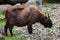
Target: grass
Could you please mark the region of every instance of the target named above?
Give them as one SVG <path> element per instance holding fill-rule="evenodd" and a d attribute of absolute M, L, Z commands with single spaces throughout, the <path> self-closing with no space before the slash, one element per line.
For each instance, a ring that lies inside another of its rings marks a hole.
<path fill-rule="evenodd" d="M 4 26 L 6 22 L 4 21 L 0 21 L 0 26 Z"/>
<path fill-rule="evenodd" d="M 5 21 L 0 21 L 0 26 L 4 26 L 5 25 Z M 6 18 L 5 17 L 1 12 L 0 14 L 0 19 Z"/>
<path fill-rule="evenodd" d="M 47 6 L 52 7 L 53 7 L 59 4 L 60 3 L 46 3 Z"/>
<path fill-rule="evenodd" d="M 0 14 L 0 19 L 6 18 L 5 17 L 1 12 Z"/>
<path fill-rule="evenodd" d="M 5 36 L 5 38 L 3 39 L 8 40 L 26 40 L 28 39 L 24 36 L 19 38 L 17 37 Z"/>

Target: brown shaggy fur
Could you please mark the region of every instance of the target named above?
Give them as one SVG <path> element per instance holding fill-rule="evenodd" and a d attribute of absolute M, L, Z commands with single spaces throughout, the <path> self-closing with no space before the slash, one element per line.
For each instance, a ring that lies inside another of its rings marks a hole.
<path fill-rule="evenodd" d="M 18 6 L 12 6 L 8 7 L 8 9 L 4 11 L 5 17 L 7 19 L 5 27 L 5 33 L 7 36 L 7 31 L 8 27 L 11 34 L 11 37 L 13 35 L 12 30 L 14 25 L 20 27 L 27 25 L 28 27 L 27 26 L 29 34 L 31 34 L 33 30 L 32 29 L 32 25 L 37 22 L 38 22 L 45 26 L 46 27 L 50 27 L 48 28 L 52 27 L 52 23 L 50 19 L 46 16 L 41 13 L 43 12 L 36 7 L 37 6 L 31 5 L 20 5 Z"/>

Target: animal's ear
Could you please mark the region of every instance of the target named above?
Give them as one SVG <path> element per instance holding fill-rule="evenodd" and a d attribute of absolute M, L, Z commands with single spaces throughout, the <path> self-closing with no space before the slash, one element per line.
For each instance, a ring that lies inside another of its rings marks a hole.
<path fill-rule="evenodd" d="M 49 14 L 49 12 L 47 17 L 50 18 Z M 47 13 L 44 14 L 47 15 Z"/>
<path fill-rule="evenodd" d="M 49 14 L 48 13 L 48 18 L 50 18 Z"/>

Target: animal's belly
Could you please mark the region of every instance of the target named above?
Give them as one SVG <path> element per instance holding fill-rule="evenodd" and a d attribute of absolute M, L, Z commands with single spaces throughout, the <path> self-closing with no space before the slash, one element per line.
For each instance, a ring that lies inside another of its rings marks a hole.
<path fill-rule="evenodd" d="M 28 23 L 28 21 L 23 19 L 24 20 L 20 19 L 16 21 L 15 20 L 15 25 L 19 27 L 24 26 L 26 26 Z"/>
<path fill-rule="evenodd" d="M 15 26 L 22 27 L 28 25 L 26 24 L 15 24 Z"/>

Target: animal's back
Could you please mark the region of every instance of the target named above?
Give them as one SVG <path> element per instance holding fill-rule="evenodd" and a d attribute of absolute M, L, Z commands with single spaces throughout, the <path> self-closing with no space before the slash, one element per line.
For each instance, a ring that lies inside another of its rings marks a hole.
<path fill-rule="evenodd" d="M 12 20 L 14 24 L 18 26 L 22 26 L 26 25 L 31 22 L 31 24 L 32 24 L 38 21 L 39 15 L 37 8 L 38 9 L 37 7 L 32 5 L 28 5 L 27 7 L 26 5 L 24 9 L 24 6 L 22 10 L 20 10 L 20 7 L 23 7 L 21 6 L 16 8 L 16 7 L 9 8 L 7 14 L 6 12 L 6 16 L 8 14 L 7 18 L 8 17 L 9 17 L 8 20 L 10 20 L 11 23 L 11 19 Z M 18 9 L 17 10 L 17 8 L 18 8 Z"/>
<path fill-rule="evenodd" d="M 28 25 L 31 21 L 31 24 L 34 24 L 38 19 L 38 15 L 39 15 L 35 9 L 30 7 L 27 7 L 23 9 L 24 10 L 19 11 L 16 13 L 17 17 L 17 22 L 21 25 L 19 26 L 23 25 L 21 26 L 25 25 Z"/>

